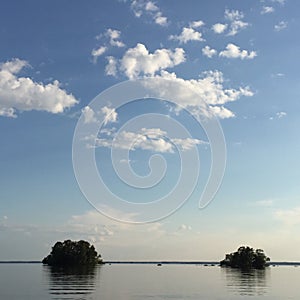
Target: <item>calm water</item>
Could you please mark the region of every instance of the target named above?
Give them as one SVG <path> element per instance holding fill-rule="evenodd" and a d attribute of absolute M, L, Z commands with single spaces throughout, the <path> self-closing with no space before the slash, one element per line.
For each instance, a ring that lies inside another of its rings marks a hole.
<path fill-rule="evenodd" d="M 164 265 L 160 267 L 155 265 L 110 265 L 98 266 L 93 269 L 76 269 L 63 271 L 38 264 L 0 264 L 0 300 L 23 300 L 28 299 L 32 300 L 55 299 L 99 299 L 103 300 L 134 299 L 245 299 L 300 299 L 300 267 L 287 266 L 271 267 L 265 270 L 261 270 L 245 273 L 235 270 L 216 267 L 208 267 L 200 265 Z"/>

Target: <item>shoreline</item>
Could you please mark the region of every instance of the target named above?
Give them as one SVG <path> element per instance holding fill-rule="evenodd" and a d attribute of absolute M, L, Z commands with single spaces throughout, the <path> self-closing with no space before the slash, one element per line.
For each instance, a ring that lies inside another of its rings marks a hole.
<path fill-rule="evenodd" d="M 166 265 L 194 265 L 215 266 L 220 264 L 220 262 L 218 261 L 105 261 L 104 264 L 144 264 L 155 265 L 159 264 Z M 7 261 L 0 261 L 0 264 L 42 264 L 42 261 L 36 261 L 11 260 Z M 269 266 L 300 266 L 300 262 L 286 262 L 282 261 L 284 262 L 271 262 L 270 261 Z"/>

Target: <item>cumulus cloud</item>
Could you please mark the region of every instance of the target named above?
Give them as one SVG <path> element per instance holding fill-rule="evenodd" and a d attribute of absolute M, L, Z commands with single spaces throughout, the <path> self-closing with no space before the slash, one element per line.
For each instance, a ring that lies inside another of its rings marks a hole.
<path fill-rule="evenodd" d="M 111 61 L 105 69 L 115 75 L 118 71 L 125 74 L 129 79 L 133 79 L 140 75 L 145 75 L 145 77 L 161 78 L 166 79 L 171 83 L 167 90 L 165 85 L 161 86 L 162 81 L 157 81 L 145 82 L 152 91 L 157 91 L 160 98 L 171 99 L 177 99 L 179 105 L 190 109 L 196 113 L 209 115 L 213 112 L 217 117 L 224 118 L 234 117 L 234 113 L 224 106 L 226 103 L 234 101 L 243 96 L 254 96 L 249 87 L 227 88 L 223 86 L 224 81 L 222 72 L 216 71 L 212 71 L 204 72 L 200 78 L 187 80 L 179 77 L 174 73 L 169 73 L 164 69 L 173 67 L 185 61 L 184 50 L 179 47 L 173 51 L 166 49 L 157 49 L 151 54 L 143 44 L 137 44 L 137 46 L 127 50 L 123 57 L 118 62 L 115 58 L 110 58 Z M 214 53 L 213 49 L 207 48 L 203 51 L 209 51 L 210 55 Z M 245 58 L 244 52 L 238 49 L 239 55 Z M 210 107 L 209 111 L 203 107 L 204 102 Z M 194 93 L 196 93 L 200 96 L 196 98 Z M 251 57 L 255 54 L 247 53 Z M 187 93 L 190 89 L 191 94 Z"/>
<path fill-rule="evenodd" d="M 147 75 L 154 75 L 158 71 L 173 67 L 185 61 L 185 51 L 181 48 L 177 48 L 173 51 L 168 49 L 156 49 L 153 54 L 149 52 L 145 45 L 139 43 L 133 48 L 128 49 L 125 53 L 123 57 L 117 62 L 117 60 L 111 57 L 109 59 L 109 63 L 106 67 L 106 73 L 109 75 L 116 75 L 117 68 L 125 74 L 128 78 L 132 79 L 142 74 Z"/>
<path fill-rule="evenodd" d="M 219 55 L 219 56 L 229 58 L 233 58 L 248 59 L 252 59 L 257 56 L 257 53 L 254 51 L 240 50 L 240 47 L 237 46 L 231 43 L 229 43 L 226 47 L 226 49 L 220 52 Z"/>
<path fill-rule="evenodd" d="M 279 23 L 274 26 L 274 30 L 276 31 L 280 31 L 287 28 L 288 24 L 286 21 L 280 21 Z"/>
<path fill-rule="evenodd" d="M 153 1 L 141 0 L 132 0 L 131 3 L 131 8 L 133 11 L 136 17 L 139 18 L 145 15 L 149 17 L 157 24 L 161 26 L 166 26 L 168 23 L 168 18 L 164 16 L 159 8 Z"/>
<path fill-rule="evenodd" d="M 227 28 L 228 26 L 227 24 L 217 23 L 213 25 L 212 28 L 212 29 L 215 33 L 220 34 L 224 32 Z"/>
<path fill-rule="evenodd" d="M 102 46 L 98 48 L 92 50 L 91 54 L 93 57 L 94 62 L 96 63 L 99 56 L 103 55 L 106 52 L 107 48 L 108 47 Z"/>
<path fill-rule="evenodd" d="M 208 45 L 203 48 L 202 49 L 202 53 L 203 55 L 209 57 L 207 58 L 211 58 L 218 53 L 217 52 L 216 50 L 211 48 Z"/>
<path fill-rule="evenodd" d="M 179 105 L 183 107 L 188 108 L 197 113 L 201 114 L 205 113 L 209 115 L 212 112 L 205 111 L 201 111 L 201 109 L 208 109 L 203 107 L 203 103 L 206 103 L 215 114 L 217 116 L 221 118 L 229 118 L 235 116 L 232 112 L 223 106 L 225 104 L 236 100 L 243 96 L 253 96 L 253 93 L 249 87 L 241 87 L 237 89 L 227 89 L 223 87 L 224 80 L 223 75 L 220 71 L 210 71 L 202 73 L 202 78 L 186 80 L 182 78 L 177 77 L 175 73 L 170 73 L 166 71 L 162 71 L 160 75 L 155 76 L 170 80 L 170 84 L 167 89 L 164 82 L 156 81 L 146 82 L 145 84 L 150 88 L 161 93 L 160 97 L 167 99 L 176 99 Z M 199 96 L 195 98 L 195 92 Z M 162 83 L 165 86 L 161 86 Z M 191 90 L 191 93 L 187 92 Z"/>
<path fill-rule="evenodd" d="M 244 15 L 243 13 L 237 10 L 232 10 L 226 9 L 225 12 L 225 19 L 229 21 L 230 23 L 230 30 L 228 33 L 229 36 L 233 36 L 235 35 L 243 29 L 249 26 L 249 23 L 243 21 Z"/>
<path fill-rule="evenodd" d="M 92 123 L 97 122 L 101 119 L 105 120 L 104 121 L 104 125 L 106 125 L 109 123 L 113 123 L 117 121 L 118 114 L 117 113 L 114 109 L 106 106 L 102 107 L 100 111 L 99 112 L 95 112 L 93 109 L 88 106 L 85 106 L 81 111 L 84 119 L 84 123 Z"/>
<path fill-rule="evenodd" d="M 269 6 L 263 6 L 261 12 L 261 14 L 266 14 L 273 13 L 275 11 L 273 7 Z"/>
<path fill-rule="evenodd" d="M 126 45 L 121 41 L 119 40 L 121 35 L 121 33 L 120 31 L 109 28 L 106 32 L 105 35 L 109 38 L 109 42 L 111 46 L 119 47 L 123 47 Z"/>
<path fill-rule="evenodd" d="M 0 116 L 12 117 L 16 117 L 16 111 L 24 111 L 37 110 L 46 111 L 54 114 L 63 112 L 64 110 L 73 106 L 78 103 L 75 97 L 64 90 L 60 88 L 60 83 L 56 80 L 52 83 L 46 84 L 35 82 L 31 78 L 18 76 L 23 68 L 30 65 L 26 61 L 18 59 L 13 59 L 13 60 L 0 64 Z"/>
<path fill-rule="evenodd" d="M 181 43 L 186 43 L 190 41 L 204 41 L 204 39 L 202 37 L 202 33 L 197 31 L 193 28 L 189 27 L 184 27 L 179 35 L 173 35 L 169 36 L 169 39 L 172 40 L 178 40 L 180 44 Z"/>
<path fill-rule="evenodd" d="M 187 151 L 191 149 L 196 145 L 203 144 L 207 144 L 207 142 L 202 141 L 198 139 L 188 138 L 172 138 L 168 137 L 168 133 L 158 128 L 142 128 L 139 132 L 122 131 L 117 135 L 112 138 L 97 138 L 95 142 L 97 147 L 106 147 L 110 148 L 113 146 L 120 149 L 129 150 L 134 150 L 138 149 L 150 151 L 154 152 L 167 153 L 174 153 L 175 147 L 177 147 L 183 151 Z"/>

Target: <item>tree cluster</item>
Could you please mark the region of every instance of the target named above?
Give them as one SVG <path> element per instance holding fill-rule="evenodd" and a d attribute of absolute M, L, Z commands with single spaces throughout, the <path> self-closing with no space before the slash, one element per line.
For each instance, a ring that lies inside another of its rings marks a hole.
<path fill-rule="evenodd" d="M 220 265 L 234 268 L 247 269 L 262 269 L 268 266 L 268 262 L 270 261 L 270 258 L 265 255 L 263 250 L 262 249 L 258 249 L 254 250 L 254 249 L 247 246 L 240 246 L 237 251 L 229 254 L 226 254 L 225 259 L 220 262 Z"/>
<path fill-rule="evenodd" d="M 93 245 L 91 245 L 86 241 L 81 240 L 77 242 L 77 241 L 66 240 L 63 242 L 58 242 L 52 247 L 52 251 L 48 256 L 43 259 L 42 263 L 53 266 L 73 266 L 94 265 L 102 262 L 101 255 L 98 255 Z"/>

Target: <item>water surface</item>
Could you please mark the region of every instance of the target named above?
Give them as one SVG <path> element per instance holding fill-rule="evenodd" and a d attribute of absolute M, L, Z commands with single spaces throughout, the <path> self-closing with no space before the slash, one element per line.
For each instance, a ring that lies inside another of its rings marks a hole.
<path fill-rule="evenodd" d="M 270 267 L 265 270 L 255 270 L 247 272 L 215 266 L 193 265 L 169 265 L 117 264 L 98 266 L 94 268 L 59 269 L 39 264 L 0 264 L 0 299 L 20 300 L 67 299 L 75 299 L 87 300 L 99 299 L 103 300 L 156 299 L 209 299 L 213 300 L 230 299 L 300 299 L 300 291 L 299 287 L 300 277 L 300 269 L 293 266 Z"/>

